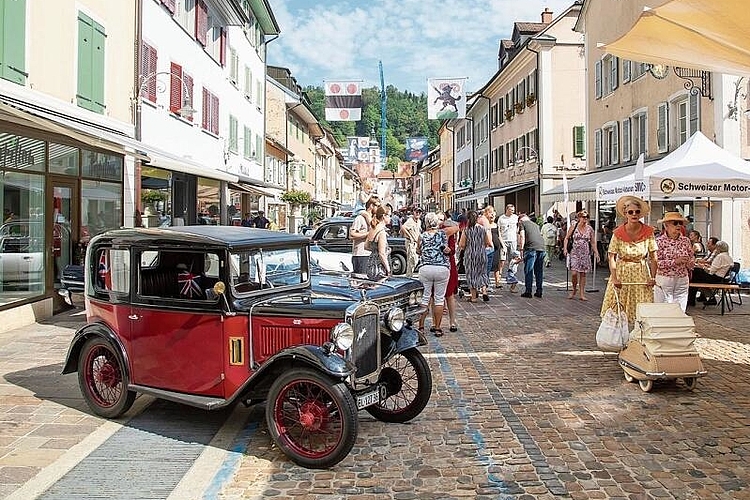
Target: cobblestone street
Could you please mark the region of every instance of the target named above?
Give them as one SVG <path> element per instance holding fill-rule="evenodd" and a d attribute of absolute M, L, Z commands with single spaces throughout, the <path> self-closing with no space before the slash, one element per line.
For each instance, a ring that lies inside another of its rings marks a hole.
<path fill-rule="evenodd" d="M 746 466 L 750 452 L 750 390 L 746 384 L 750 370 L 750 349 L 745 339 L 750 326 L 747 303 L 721 317 L 717 308 L 690 310 L 701 338 L 696 342 L 709 372 L 690 393 L 680 381 L 657 383 L 651 393 L 642 393 L 637 384 L 627 383 L 614 355 L 597 351 L 594 339 L 603 287 L 601 277 L 588 302 L 566 299 L 564 269 L 548 270 L 544 298 L 525 299 L 504 289 L 494 292 L 489 303 L 459 303 L 459 332 L 435 338 L 423 350 L 432 368 L 434 387 L 431 403 L 417 419 L 406 425 L 382 423 L 361 411 L 359 437 L 351 454 L 332 470 L 314 471 L 298 467 L 273 448 L 264 423 L 262 407 L 238 408 L 217 423 L 215 416 L 142 397 L 128 415 L 133 419 L 109 422 L 90 416 L 80 396 L 75 376 L 58 376 L 70 336 L 81 318 L 57 316 L 51 324 L 13 331 L 1 337 L 0 498 L 92 498 L 93 492 L 65 490 L 75 475 L 107 498 L 318 499 L 577 498 L 678 498 L 750 498 L 750 471 Z M 112 477 L 85 477 L 86 463 L 106 451 L 112 463 L 149 460 L 149 467 L 108 468 Z M 143 432 L 164 442 L 151 442 L 133 458 L 131 449 Z M 173 461 L 186 453 L 193 453 L 183 466 Z M 137 489 L 147 483 L 155 487 L 147 493 Z"/>

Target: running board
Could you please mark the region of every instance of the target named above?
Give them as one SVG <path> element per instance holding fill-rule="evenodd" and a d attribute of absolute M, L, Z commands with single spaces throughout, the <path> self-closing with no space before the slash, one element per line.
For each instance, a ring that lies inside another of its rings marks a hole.
<path fill-rule="evenodd" d="M 184 404 L 206 410 L 217 410 L 230 405 L 232 401 L 221 398 L 205 396 L 193 395 L 132 384 L 128 388 L 129 390 L 152 396 L 156 398 Z"/>

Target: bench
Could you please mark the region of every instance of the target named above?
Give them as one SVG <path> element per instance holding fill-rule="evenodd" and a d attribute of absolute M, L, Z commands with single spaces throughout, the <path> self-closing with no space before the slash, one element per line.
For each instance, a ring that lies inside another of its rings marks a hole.
<path fill-rule="evenodd" d="M 721 283 L 691 283 L 688 285 L 692 288 L 707 290 L 720 290 L 721 294 L 720 296 L 721 314 L 725 315 L 725 309 L 732 310 L 733 304 L 731 297 L 731 293 L 736 291 L 738 294 L 741 287 L 737 284 Z M 706 306 L 704 302 L 704 310 Z"/>

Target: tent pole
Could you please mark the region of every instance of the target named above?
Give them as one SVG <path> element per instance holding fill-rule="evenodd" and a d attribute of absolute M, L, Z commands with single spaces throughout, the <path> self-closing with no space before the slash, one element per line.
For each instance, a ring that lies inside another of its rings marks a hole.
<path fill-rule="evenodd" d="M 599 203 L 598 198 L 595 202 L 595 247 L 598 253 L 598 244 L 596 239 L 599 234 Z M 593 272 L 592 276 L 591 285 L 587 292 L 598 292 L 599 290 L 596 286 L 596 277 L 598 264 L 596 260 L 597 259 L 593 259 Z"/>

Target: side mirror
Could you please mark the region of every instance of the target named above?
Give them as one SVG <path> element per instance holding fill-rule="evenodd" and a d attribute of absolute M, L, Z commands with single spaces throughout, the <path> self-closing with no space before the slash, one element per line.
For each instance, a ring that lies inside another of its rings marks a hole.
<path fill-rule="evenodd" d="M 231 310 L 225 293 L 226 289 L 225 283 L 221 281 L 217 281 L 213 287 L 214 294 L 215 293 L 223 298 L 223 302 L 225 307 L 225 314 L 228 316 L 234 316 L 236 313 Z"/>

